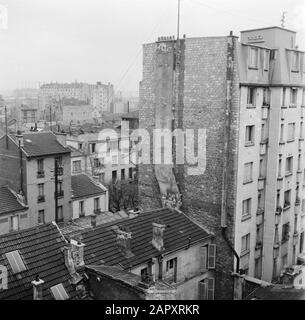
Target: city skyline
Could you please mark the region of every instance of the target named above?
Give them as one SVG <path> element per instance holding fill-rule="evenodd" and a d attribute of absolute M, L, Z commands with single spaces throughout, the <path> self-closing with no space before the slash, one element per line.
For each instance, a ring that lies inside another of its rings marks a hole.
<path fill-rule="evenodd" d="M 155 42 L 158 36 L 175 35 L 177 26 L 177 0 L 169 0 L 165 3 L 158 1 L 99 1 L 43 1 L 30 0 L 25 3 L 17 0 L 2 0 L 0 4 L 7 7 L 8 19 L 7 28 L 0 30 L 0 40 L 3 44 L 0 56 L 2 75 L 0 79 L 0 94 L 18 87 L 24 87 L 28 84 L 47 82 L 85 82 L 94 83 L 99 80 L 105 83 L 110 82 L 114 84 L 116 91 L 138 92 L 138 85 L 142 75 L 142 43 Z M 297 43 L 304 50 L 305 30 L 304 22 L 301 18 L 305 10 L 305 5 L 299 0 L 292 1 L 288 4 L 284 1 L 271 0 L 266 3 L 261 0 L 245 5 L 239 0 L 235 0 L 228 3 L 224 1 L 181 0 L 181 18 L 180 33 L 190 37 L 227 35 L 231 29 L 239 37 L 239 31 L 250 28 L 258 28 L 273 25 L 280 25 L 281 13 L 287 10 L 285 27 L 298 32 Z"/>

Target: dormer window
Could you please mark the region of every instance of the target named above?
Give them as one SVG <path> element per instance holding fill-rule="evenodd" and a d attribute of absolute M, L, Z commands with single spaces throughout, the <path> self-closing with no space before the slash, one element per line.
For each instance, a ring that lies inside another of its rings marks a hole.
<path fill-rule="evenodd" d="M 250 47 L 249 54 L 249 68 L 252 69 L 258 69 L 258 48 L 254 47 Z"/>
<path fill-rule="evenodd" d="M 63 284 L 60 283 L 60 284 L 54 286 L 50 288 L 50 289 L 55 300 L 68 300 L 69 298 L 69 296 L 64 287 Z"/>
<path fill-rule="evenodd" d="M 13 274 L 18 274 L 26 270 L 28 270 L 27 269 L 24 263 L 18 250 L 14 250 L 16 251 L 9 252 L 5 254 L 8 261 L 12 270 Z"/>

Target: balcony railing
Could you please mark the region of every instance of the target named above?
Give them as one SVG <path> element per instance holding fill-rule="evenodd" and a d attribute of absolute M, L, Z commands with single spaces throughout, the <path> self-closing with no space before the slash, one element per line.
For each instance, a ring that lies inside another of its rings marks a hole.
<path fill-rule="evenodd" d="M 57 171 L 58 176 L 62 176 L 63 174 L 63 167 L 59 167 L 58 166 Z"/>
<path fill-rule="evenodd" d="M 64 191 L 62 190 L 60 191 L 56 192 L 58 193 L 55 192 L 55 197 L 59 198 L 64 197 Z"/>
<path fill-rule="evenodd" d="M 39 195 L 37 201 L 39 202 L 37 203 L 45 202 L 45 196 L 43 195 Z"/>
<path fill-rule="evenodd" d="M 37 175 L 38 180 L 40 178 L 44 178 L 45 176 L 45 175 L 44 171 L 39 171 L 38 170 Z"/>

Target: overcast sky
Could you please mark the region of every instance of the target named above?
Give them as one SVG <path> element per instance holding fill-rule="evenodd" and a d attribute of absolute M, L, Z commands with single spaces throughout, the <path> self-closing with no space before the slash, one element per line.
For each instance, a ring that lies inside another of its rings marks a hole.
<path fill-rule="evenodd" d="M 6 90 L 32 83 L 55 81 L 61 82 L 80 81 L 94 83 L 98 81 L 114 83 L 116 90 L 137 92 L 142 70 L 142 43 L 155 41 L 158 36 L 172 35 L 176 34 L 177 11 L 177 0 L 0 0 L 0 6 L 5 5 L 8 10 L 8 28 L 0 30 L 0 93 Z M 305 4 L 303 0 L 181 0 L 181 33 L 188 37 L 199 36 L 228 35 L 231 29 L 238 36 L 240 31 L 251 28 L 279 25 L 282 12 L 287 11 L 286 27 L 298 31 L 297 41 L 301 49 L 305 49 Z"/>

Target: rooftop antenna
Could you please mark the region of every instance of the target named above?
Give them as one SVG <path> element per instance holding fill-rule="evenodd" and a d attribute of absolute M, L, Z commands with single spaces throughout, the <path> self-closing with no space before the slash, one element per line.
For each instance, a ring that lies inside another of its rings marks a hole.
<path fill-rule="evenodd" d="M 281 23 L 281 27 L 284 28 L 285 28 L 286 16 L 287 12 L 285 10 L 282 14 L 281 21 L 280 19 Z"/>
<path fill-rule="evenodd" d="M 178 0 L 178 13 L 177 28 L 177 40 L 179 40 L 180 32 L 180 0 Z"/>

